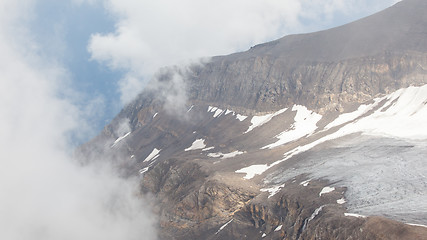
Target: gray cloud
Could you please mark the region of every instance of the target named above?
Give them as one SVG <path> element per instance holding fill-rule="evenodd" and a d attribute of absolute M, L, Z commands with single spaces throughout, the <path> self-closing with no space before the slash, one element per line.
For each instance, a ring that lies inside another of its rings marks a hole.
<path fill-rule="evenodd" d="M 158 71 L 147 86 L 146 89 L 155 93 L 156 99 L 158 101 L 162 104 L 164 109 L 168 114 L 179 117 L 181 119 L 185 119 L 187 115 L 185 114 L 187 110 L 187 88 L 185 80 L 187 75 L 189 71 L 186 67 L 182 66 L 183 67 L 173 67 L 163 68 Z"/>
<path fill-rule="evenodd" d="M 0 172 L 1 205 L 0 210 L 1 239 L 27 240 L 88 239 L 155 239 L 156 235 L 153 218 L 142 197 L 138 196 L 137 179 L 121 179 L 108 164 L 81 166 L 72 158 L 69 137 L 72 133 L 87 131 L 90 126 L 84 118 L 86 112 L 77 108 L 63 90 L 67 85 L 69 78 L 66 70 L 56 64 L 54 59 L 42 59 L 38 53 L 44 51 L 35 43 L 26 24 L 31 18 L 34 1 L 26 0 L 18 2 L 11 0 L 2 0 L 0 4 L 0 85 L 0 101 L 2 105 L 0 113 L 0 160 L 2 165 Z"/>

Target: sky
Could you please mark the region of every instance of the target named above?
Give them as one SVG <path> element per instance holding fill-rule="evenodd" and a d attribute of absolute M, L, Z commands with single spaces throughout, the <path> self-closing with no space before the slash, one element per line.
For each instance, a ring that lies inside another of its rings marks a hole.
<path fill-rule="evenodd" d="M 94 163 L 83 167 L 77 163 L 72 154 L 75 146 L 95 136 L 125 104 L 129 103 L 144 88 L 159 69 L 165 66 L 186 64 L 190 62 L 198 62 L 200 58 L 246 50 L 256 44 L 276 39 L 285 35 L 321 30 L 342 24 L 370 14 L 394 4 L 396 0 L 327 0 L 218 0 L 214 2 L 203 0 L 159 0 L 155 1 L 107 0 L 0 0 L 0 100 L 3 104 L 0 113 L 0 200 L 0 225 L 3 229 L 0 233 L 0 239 L 32 240 L 69 239 L 142 239 L 155 239 L 155 219 L 150 212 L 147 201 L 137 196 L 138 179 L 123 179 L 114 170 L 106 161 L 102 164 L 94 159 Z"/>

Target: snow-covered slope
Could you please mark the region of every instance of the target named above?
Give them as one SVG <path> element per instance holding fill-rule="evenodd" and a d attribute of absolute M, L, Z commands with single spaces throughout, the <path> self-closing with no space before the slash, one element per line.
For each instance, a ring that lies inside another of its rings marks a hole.
<path fill-rule="evenodd" d="M 262 160 L 256 164 L 237 170 L 236 173 L 245 173 L 244 179 L 250 179 L 283 162 L 304 154 L 303 158 L 294 168 L 278 170 L 266 178 L 267 186 L 280 184 L 301 174 L 309 174 L 311 178 L 326 178 L 348 188 L 347 196 L 349 209 L 368 215 L 380 215 L 387 216 L 404 221 L 425 223 L 427 218 L 427 157 L 427 85 L 419 87 L 409 87 L 376 99 L 372 103 L 360 106 L 355 112 L 343 113 L 323 128 L 315 132 L 308 143 L 299 145 L 284 154 L 284 158 L 268 164 L 262 164 Z M 297 116 L 295 120 L 297 126 Z"/>

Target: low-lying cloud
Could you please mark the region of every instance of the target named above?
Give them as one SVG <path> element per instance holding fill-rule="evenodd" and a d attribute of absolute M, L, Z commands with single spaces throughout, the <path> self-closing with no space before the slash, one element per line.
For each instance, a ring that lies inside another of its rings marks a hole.
<path fill-rule="evenodd" d="M 68 75 L 66 70 L 56 63 L 54 59 L 40 58 L 38 44 L 31 41 L 32 36 L 26 24 L 30 21 L 34 1 L 26 0 L 17 3 L 12 0 L 2 0 L 0 4 L 0 53 L 0 100 L 3 104 L 0 113 L 0 184 L 1 194 L 0 215 L 0 239 L 32 240 L 121 239 L 155 239 L 156 235 L 153 218 L 145 202 L 139 194 L 136 179 L 121 179 L 108 164 L 81 166 L 72 157 L 72 148 L 69 140 L 73 133 L 88 130 L 83 111 L 76 107 L 63 90 L 67 88 Z"/>

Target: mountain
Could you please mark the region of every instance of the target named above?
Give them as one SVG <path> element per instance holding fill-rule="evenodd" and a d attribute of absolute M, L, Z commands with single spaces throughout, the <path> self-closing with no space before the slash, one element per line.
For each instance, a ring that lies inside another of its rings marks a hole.
<path fill-rule="evenodd" d="M 427 166 L 425 158 L 427 151 L 427 46 L 427 2 L 420 0 L 403 0 L 390 8 L 366 18 L 340 27 L 313 33 L 287 36 L 272 42 L 258 45 L 245 52 L 215 57 L 204 63 L 191 66 L 185 69 L 169 68 L 161 70 L 150 86 L 133 102 L 124 108 L 102 133 L 78 150 L 83 162 L 108 156 L 125 177 L 139 176 L 141 180 L 141 191 L 152 195 L 152 207 L 159 217 L 159 239 L 427 239 Z"/>
<path fill-rule="evenodd" d="M 386 93 L 409 85 L 423 82 L 422 76 L 416 76 L 425 70 L 418 67 L 418 62 L 425 62 L 425 54 L 427 46 L 424 9 L 426 2 L 412 0 L 399 3 L 395 6 L 375 15 L 366 18 L 334 29 L 314 33 L 288 36 L 278 40 L 256 46 L 246 52 L 233 54 L 229 56 L 215 58 L 201 70 L 197 72 L 195 82 L 198 83 L 193 90 L 193 97 L 199 99 L 220 104 L 230 104 L 259 110 L 279 108 L 285 105 L 289 106 L 296 102 L 316 109 L 354 100 L 366 100 L 378 93 Z M 328 100 L 332 92 L 340 101 Z M 354 94 L 362 95 L 355 99 Z"/>

